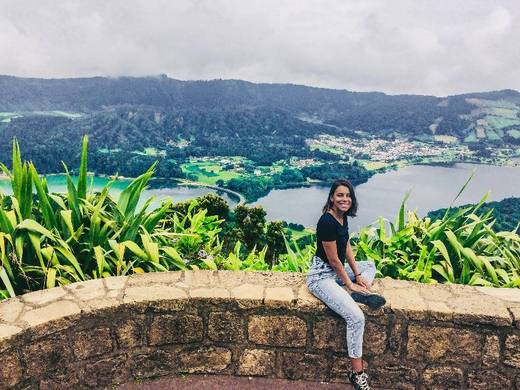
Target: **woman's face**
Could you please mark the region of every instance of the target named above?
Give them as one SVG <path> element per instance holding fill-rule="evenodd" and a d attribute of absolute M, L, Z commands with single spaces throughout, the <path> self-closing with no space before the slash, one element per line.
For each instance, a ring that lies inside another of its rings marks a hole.
<path fill-rule="evenodd" d="M 332 201 L 332 208 L 333 208 L 341 212 L 345 212 L 348 211 L 352 204 L 352 201 L 350 195 L 350 191 L 348 187 L 344 186 L 338 186 L 335 191 L 331 199 Z"/>

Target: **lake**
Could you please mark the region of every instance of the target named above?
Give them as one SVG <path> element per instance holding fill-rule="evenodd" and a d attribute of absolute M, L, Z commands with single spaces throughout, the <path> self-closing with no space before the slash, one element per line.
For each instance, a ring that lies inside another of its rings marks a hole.
<path fill-rule="evenodd" d="M 351 218 L 349 222 L 352 231 L 373 223 L 380 215 L 394 222 L 401 203 L 407 191 L 412 191 L 407 203 L 407 209 L 416 210 L 419 216 L 425 216 L 428 211 L 448 207 L 471 174 L 474 168 L 476 171 L 474 177 L 454 205 L 476 203 L 490 190 L 489 200 L 500 200 L 510 196 L 520 197 L 520 166 L 506 167 L 461 163 L 450 167 L 428 166 L 417 165 L 405 167 L 397 170 L 375 175 L 366 182 L 355 187 L 359 205 L 357 218 Z M 265 207 L 269 219 L 283 219 L 314 228 L 328 195 L 329 187 L 314 186 L 305 188 L 275 190 L 254 203 Z"/>
<path fill-rule="evenodd" d="M 205 195 L 211 192 L 217 193 L 221 196 L 232 206 L 236 205 L 237 201 L 225 192 L 219 191 L 204 187 L 198 186 L 177 186 L 174 182 L 161 179 L 159 180 L 150 180 L 150 188 L 144 190 L 140 202 L 141 206 L 145 200 L 153 196 L 156 199 L 152 203 L 151 207 L 159 207 L 163 199 L 170 198 L 175 202 L 179 202 Z M 66 192 L 67 187 L 66 182 L 66 177 L 63 175 L 49 175 L 47 178 L 48 186 L 51 192 Z M 112 186 L 110 193 L 113 197 L 117 199 L 119 195 L 130 183 L 131 179 L 118 179 Z M 88 186 L 93 186 L 94 191 L 99 191 L 109 182 L 109 178 L 99 177 L 88 177 Z M 0 180 L 0 191 L 7 193 L 11 193 L 11 188 L 9 180 Z M 78 179 L 73 177 L 75 185 Z"/>
<path fill-rule="evenodd" d="M 476 169 L 475 175 L 455 205 L 478 202 L 490 190 L 489 200 L 500 200 L 510 196 L 520 197 L 520 166 L 504 167 L 463 163 L 449 167 L 427 166 L 409 166 L 397 170 L 375 175 L 366 182 L 356 187 L 356 193 L 359 203 L 358 216 L 349 220 L 352 232 L 372 223 L 380 216 L 395 221 L 401 202 L 407 191 L 412 191 L 407 204 L 408 209 L 415 209 L 420 216 L 426 215 L 428 211 L 448 207 L 470 175 Z M 267 195 L 252 204 L 261 205 L 265 208 L 269 220 L 286 220 L 314 228 L 328 194 L 329 187 L 313 186 L 272 191 Z M 173 182 L 158 180 L 152 182 L 152 187 L 144 191 L 143 200 L 153 196 L 157 198 L 152 206 L 158 206 L 163 198 L 171 197 L 175 203 L 216 191 L 208 188 L 193 186 L 176 186 Z M 66 192 L 66 183 L 64 175 L 52 175 L 47 177 L 50 189 L 55 192 Z M 119 180 L 113 185 L 112 194 L 116 197 L 129 184 L 130 180 Z M 93 179 L 94 188 L 98 190 L 107 183 L 109 179 L 97 177 Z M 0 190 L 6 193 L 10 186 L 8 180 L 0 180 Z M 222 192 L 220 193 L 232 207 L 236 204 L 236 200 Z"/>

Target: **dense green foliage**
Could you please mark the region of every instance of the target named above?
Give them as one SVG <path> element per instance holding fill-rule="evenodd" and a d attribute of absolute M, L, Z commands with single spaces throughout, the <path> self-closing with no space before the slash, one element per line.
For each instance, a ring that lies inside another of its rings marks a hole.
<path fill-rule="evenodd" d="M 83 140 L 78 181 L 74 183 L 66 167 L 67 193 L 49 193 L 45 178 L 41 178 L 32 163 L 22 162 L 19 146 L 14 142 L 12 154 L 12 169 L 1 166 L 4 173 L 10 177 L 13 195 L 0 194 L 0 299 L 30 291 L 90 279 L 144 272 L 190 269 L 264 270 L 305 272 L 314 253 L 315 241 L 307 236 L 299 244 L 285 240 L 286 226 L 280 222 L 266 222 L 264 209 L 257 207 L 238 206 L 233 212 L 222 199 L 213 195 L 175 205 L 168 201 L 156 210 L 148 211 L 151 199 L 138 209 L 139 199 L 154 172 L 155 164 L 129 184 L 116 202 L 109 194 L 111 183 L 97 193 L 88 191 L 87 162 L 87 138 Z M 395 225 L 390 224 L 390 235 L 383 219 L 378 226 L 365 228 L 353 242 L 358 259 L 366 258 L 375 260 L 379 275 L 430 283 L 443 282 L 520 288 L 520 236 L 513 232 L 494 232 L 491 211 L 481 212 L 484 199 L 478 205 L 454 210 L 448 209 L 440 219 L 420 218 L 410 211 L 406 223 L 404 201 Z"/>
<path fill-rule="evenodd" d="M 496 232 L 492 229 L 493 221 L 490 210 L 486 212 L 480 210 L 486 196 L 479 204 L 453 210 L 448 208 L 441 218 L 433 220 L 428 217 L 419 219 L 414 212 L 409 211 L 405 223 L 405 207 L 403 202 L 395 225 L 390 223 L 390 233 L 381 217 L 378 227 L 365 228 L 360 233 L 356 243 L 357 257 L 364 257 L 374 260 L 377 266 L 378 274 L 400 279 L 413 280 L 426 283 L 456 283 L 474 285 L 502 287 L 520 287 L 520 235 L 508 231 Z"/>
<path fill-rule="evenodd" d="M 487 202 L 483 204 L 480 210 L 483 213 L 491 212 L 495 222 L 492 227 L 495 232 L 504 231 L 515 231 L 520 234 L 520 198 L 510 197 L 497 202 Z M 429 212 L 427 216 L 432 219 L 437 219 L 441 217 L 446 213 L 447 209 L 441 209 Z M 463 208 L 469 207 L 472 205 L 467 204 L 465 205 L 451 208 L 451 212 L 456 212 Z"/>
<path fill-rule="evenodd" d="M 265 212 L 260 208 L 238 207 L 225 226 L 236 235 L 227 250 L 220 236 L 224 220 L 218 217 L 229 217 L 229 208 L 222 198 L 208 195 L 197 201 L 175 205 L 168 201 L 156 210 L 147 211 L 151 198 L 138 210 L 139 199 L 153 173 L 155 164 L 134 180 L 121 194 L 117 202 L 108 194 L 113 181 L 97 193 L 87 192 L 87 139 L 84 138 L 78 180 L 76 185 L 67 171 L 67 194 L 49 193 L 45 178 L 41 178 L 32 163 L 22 162 L 19 146 L 13 143 L 12 170 L 1 166 L 4 173 L 10 177 L 13 195 L 0 195 L 0 287 L 0 297 L 14 296 L 25 292 L 89 279 L 143 272 L 201 268 L 209 268 L 300 271 L 305 268 L 301 257 L 297 258 L 284 237 L 280 223 L 265 223 Z M 253 241 L 264 242 L 268 245 L 258 251 Z M 303 252 L 297 247 L 297 253 L 310 253 L 310 246 Z M 243 239 L 246 247 L 238 240 Z M 287 250 L 282 251 L 281 243 Z"/>

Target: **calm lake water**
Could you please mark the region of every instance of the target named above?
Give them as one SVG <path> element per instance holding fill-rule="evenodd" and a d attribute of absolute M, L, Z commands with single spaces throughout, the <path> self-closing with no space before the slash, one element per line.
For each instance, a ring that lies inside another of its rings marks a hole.
<path fill-rule="evenodd" d="M 407 209 L 416 210 L 419 216 L 425 216 L 428 211 L 448 207 L 471 174 L 472 170 L 476 169 L 475 175 L 464 191 L 454 204 L 477 203 L 490 190 L 489 200 L 500 200 L 510 196 L 520 197 L 520 167 L 503 167 L 473 164 L 457 164 L 452 167 L 422 166 L 411 166 L 373 176 L 367 182 L 356 187 L 356 195 L 359 202 L 358 217 L 350 219 L 349 223 L 352 231 L 373 223 L 380 215 L 394 222 L 401 203 L 407 191 L 412 191 L 407 203 Z M 254 203 L 265 207 L 269 219 L 282 219 L 302 224 L 314 228 L 328 195 L 329 187 L 313 187 L 270 191 L 268 195 Z"/>
<path fill-rule="evenodd" d="M 411 166 L 373 176 L 369 181 L 356 187 L 356 192 L 359 202 L 358 216 L 350 220 L 351 231 L 355 231 L 374 222 L 380 215 L 394 222 L 401 203 L 407 191 L 412 191 L 407 203 L 407 209 L 416 210 L 419 216 L 425 216 L 428 211 L 449 206 L 474 169 L 476 170 L 474 177 L 455 204 L 476 203 L 490 190 L 489 200 L 500 200 L 510 196 L 520 197 L 520 167 L 503 167 L 473 164 L 457 164 L 453 167 Z M 264 206 L 269 220 L 286 220 L 314 228 L 328 194 L 328 187 L 313 186 L 309 187 L 271 191 L 267 196 L 252 204 Z M 152 181 L 152 187 L 144 192 L 143 200 L 153 195 L 156 199 L 152 206 L 158 206 L 163 198 L 170 197 L 176 202 L 182 201 L 206 194 L 215 190 L 203 187 L 175 186 L 173 182 L 161 181 Z M 51 192 L 66 192 L 66 178 L 60 174 L 47 177 Z M 111 193 L 116 197 L 129 183 L 128 179 L 114 183 Z M 107 183 L 108 179 L 95 177 L 93 181 L 94 188 L 98 190 Z M 0 179 L 0 190 L 6 194 L 10 186 L 8 181 Z M 220 193 L 233 208 L 237 201 L 225 193 Z"/>
<path fill-rule="evenodd" d="M 148 189 L 144 190 L 140 203 L 141 205 L 146 200 L 153 196 L 155 199 L 150 207 L 158 207 L 163 199 L 170 198 L 175 202 L 179 202 L 198 197 L 211 192 L 217 193 L 221 196 L 233 207 L 237 203 L 236 199 L 229 196 L 226 192 L 216 191 L 209 188 L 197 186 L 176 186 L 175 182 L 160 180 L 152 180 Z M 66 192 L 67 188 L 66 183 L 66 177 L 63 175 L 49 175 L 47 178 L 48 185 L 51 192 Z M 120 193 L 130 184 L 131 180 L 126 179 L 122 179 L 115 182 L 112 186 L 110 193 L 116 200 Z M 88 177 L 88 185 L 93 187 L 95 191 L 101 190 L 110 180 L 102 177 Z M 7 193 L 11 193 L 11 188 L 9 180 L 0 180 L 0 191 Z M 76 184 L 78 178 L 74 178 L 74 183 Z"/>

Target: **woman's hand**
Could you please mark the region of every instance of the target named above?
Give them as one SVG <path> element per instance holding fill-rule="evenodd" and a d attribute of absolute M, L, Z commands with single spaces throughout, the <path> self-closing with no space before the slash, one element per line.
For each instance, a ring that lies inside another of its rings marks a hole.
<path fill-rule="evenodd" d="M 349 290 L 350 290 L 353 292 L 358 292 L 364 294 L 370 294 L 370 291 L 366 288 L 356 283 L 352 283 L 352 281 L 349 286 L 347 286 Z"/>
<path fill-rule="evenodd" d="M 367 291 L 370 287 L 370 283 L 364 278 L 360 275 L 356 276 L 356 283 L 361 286 L 367 289 Z"/>

